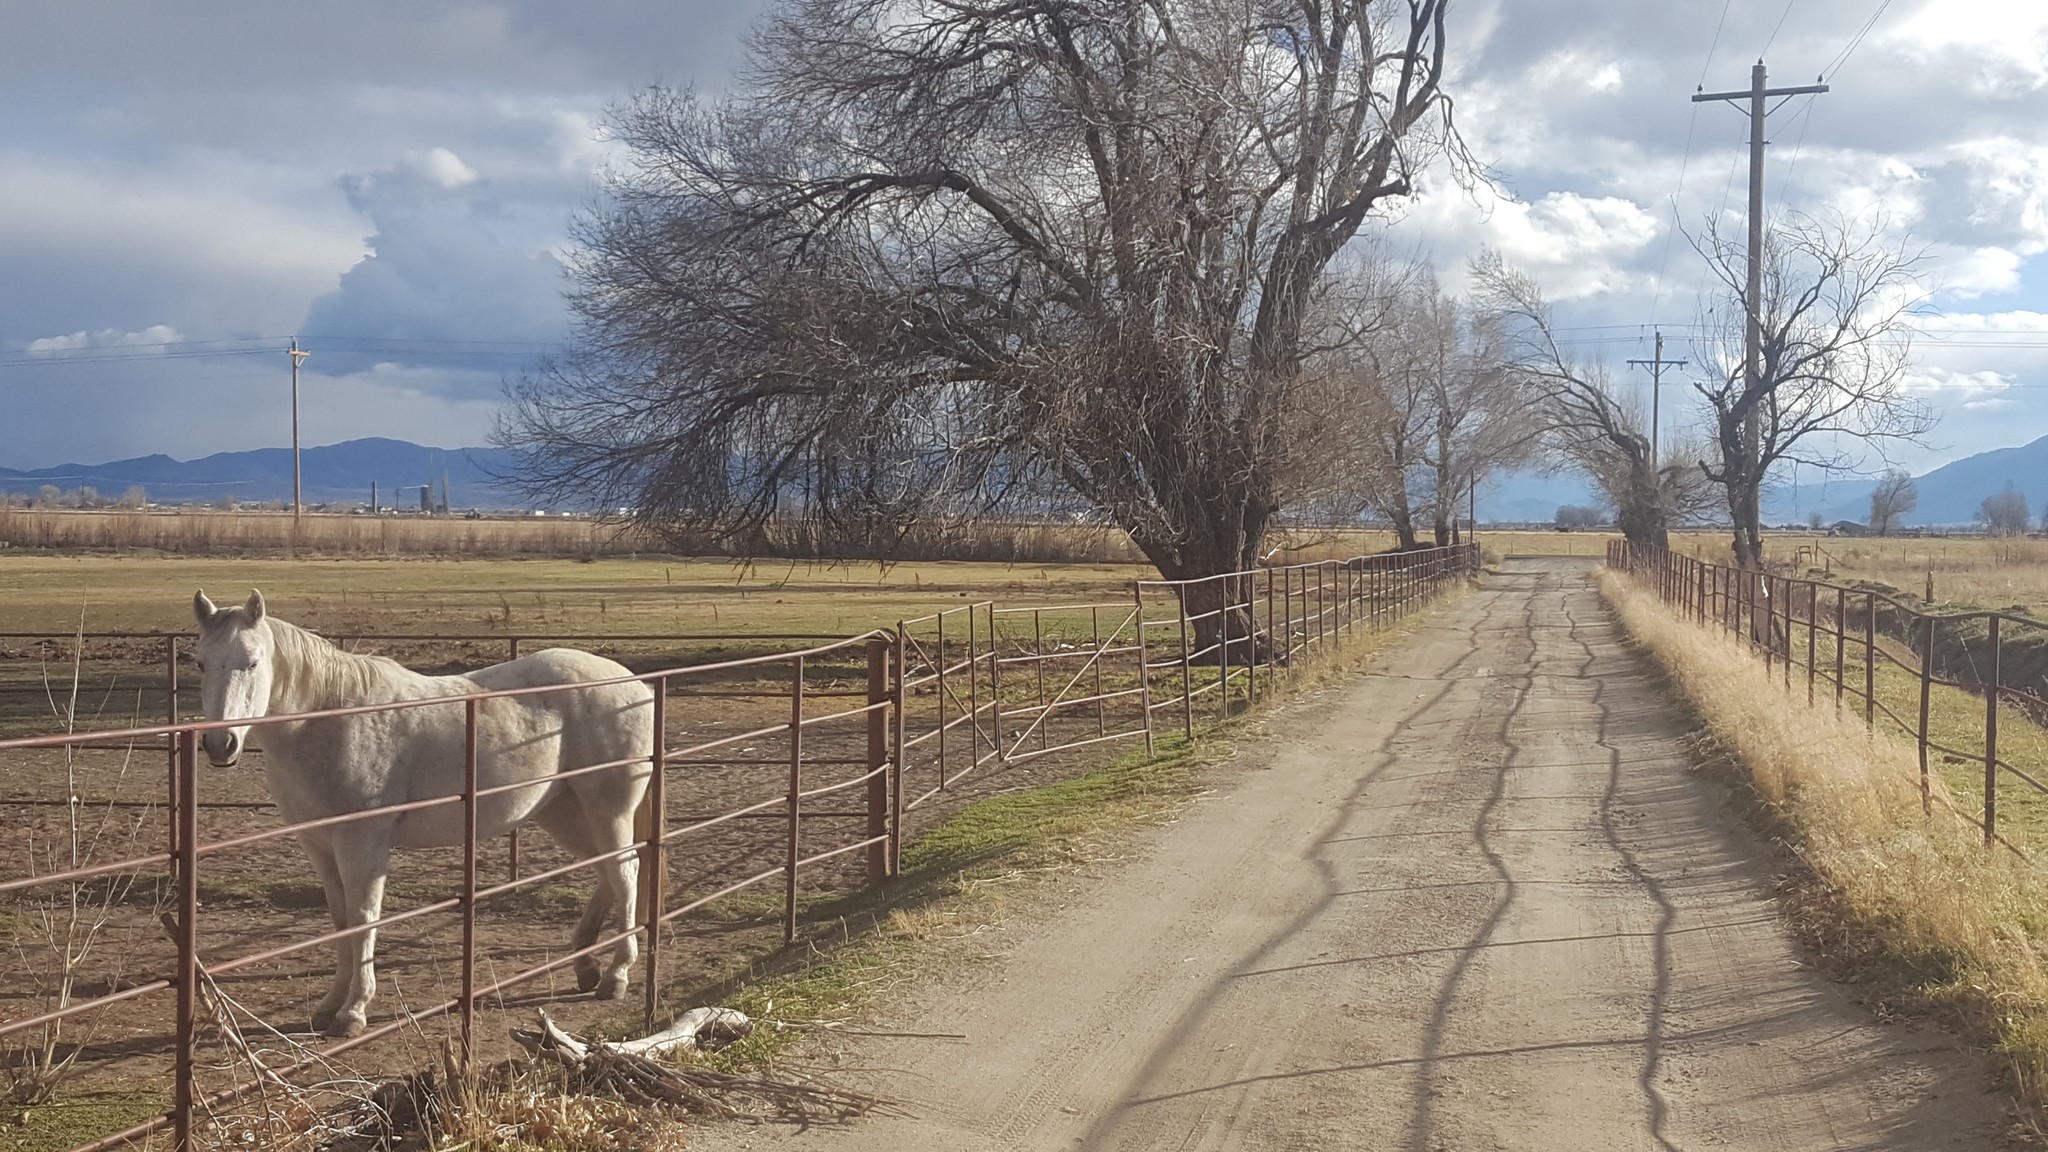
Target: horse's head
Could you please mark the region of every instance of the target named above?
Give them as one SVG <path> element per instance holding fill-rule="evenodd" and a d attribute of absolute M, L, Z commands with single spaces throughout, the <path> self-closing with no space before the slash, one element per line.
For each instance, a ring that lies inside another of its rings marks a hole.
<path fill-rule="evenodd" d="M 221 609 L 202 592 L 195 593 L 193 608 L 200 629 L 194 655 L 201 675 L 201 694 L 205 717 L 208 721 L 257 719 L 268 712 L 274 670 L 270 632 L 265 622 L 265 607 L 261 592 L 253 591 L 244 605 Z M 200 739 L 211 762 L 217 767 L 233 766 L 247 737 L 248 725 L 233 728 L 206 731 Z"/>

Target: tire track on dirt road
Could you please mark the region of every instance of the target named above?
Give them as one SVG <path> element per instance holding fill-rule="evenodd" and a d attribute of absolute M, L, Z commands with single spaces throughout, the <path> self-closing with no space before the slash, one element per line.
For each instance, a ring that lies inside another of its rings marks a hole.
<path fill-rule="evenodd" d="M 1167 826 L 1138 833 L 1127 859 L 1050 881 L 1002 924 L 934 954 L 934 971 L 877 1012 L 879 1030 L 965 1034 L 964 1042 L 869 1038 L 837 1056 L 872 1070 L 861 1082 L 918 1112 L 822 1130 L 704 1128 L 694 1148 L 1030 1150 L 1531 1149 L 1994 1147 L 2008 1120 L 1978 1061 L 1932 1030 L 1882 1025 L 1804 964 L 1775 921 L 1768 854 L 1686 756 L 1684 712 L 1611 623 L 1579 564 L 1516 563 L 1461 602 L 1437 610 L 1371 671 L 1297 704 L 1217 771 L 1217 789 Z"/>

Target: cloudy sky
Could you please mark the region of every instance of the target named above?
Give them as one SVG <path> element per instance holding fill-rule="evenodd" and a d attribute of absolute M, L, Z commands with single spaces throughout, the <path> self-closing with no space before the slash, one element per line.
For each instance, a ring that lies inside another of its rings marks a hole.
<path fill-rule="evenodd" d="M 314 353 L 303 378 L 307 444 L 380 434 L 446 446 L 484 442 L 504 381 L 567 335 L 559 260 L 569 219 L 595 195 L 609 153 L 598 132 L 607 106 L 647 82 L 723 88 L 742 59 L 744 32 L 772 0 L 502 0 L 462 3 L 216 0 L 182 5 L 0 0 L 0 464 L 24 467 L 161 452 L 180 457 L 285 443 L 289 434 L 286 340 L 296 334 Z M 2034 0 L 1453 0 L 1449 22 L 1458 118 L 1469 145 L 1498 177 L 1492 194 L 1436 186 L 1397 212 L 1395 243 L 1433 258 L 1454 288 L 1466 258 L 1489 244 L 1540 279 L 1587 357 L 1648 357 L 1653 325 L 1667 332 L 1667 357 L 1702 359 L 1688 343 L 1705 279 L 1681 232 L 1742 208 L 1745 119 L 1732 106 L 1691 104 L 1690 92 L 1746 87 L 1750 63 L 1766 56 L 1774 83 L 1830 82 L 1831 94 L 1793 100 L 1772 116 L 1768 198 L 1776 210 L 1861 214 L 1928 248 L 1928 296 L 1913 381 L 1944 413 L 1929 446 L 1900 454 L 1913 467 L 2048 434 L 2048 3 Z"/>

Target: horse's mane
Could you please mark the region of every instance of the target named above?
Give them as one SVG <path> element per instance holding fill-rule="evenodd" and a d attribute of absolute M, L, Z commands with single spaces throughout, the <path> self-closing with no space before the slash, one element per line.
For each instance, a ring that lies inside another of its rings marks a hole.
<path fill-rule="evenodd" d="M 428 685 L 446 679 L 424 676 L 385 656 L 350 653 L 317 634 L 273 616 L 267 616 L 278 688 L 300 708 L 311 709 L 337 707 L 451 693 L 420 691 Z"/>

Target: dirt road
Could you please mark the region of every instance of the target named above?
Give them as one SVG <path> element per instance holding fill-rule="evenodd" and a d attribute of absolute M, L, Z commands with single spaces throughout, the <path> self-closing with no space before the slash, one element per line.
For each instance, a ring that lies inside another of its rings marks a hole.
<path fill-rule="evenodd" d="M 1620 637 L 1578 564 L 1522 562 L 1442 614 L 1373 670 L 1308 706 L 1222 774 L 1227 782 L 1102 877 L 1075 884 L 1064 905 L 1018 916 L 974 943 L 994 958 L 907 995 L 877 1027 L 965 1035 L 967 1040 L 867 1039 L 852 1054 L 880 1091 L 910 1101 L 917 1118 L 873 1120 L 837 1131 L 708 1130 L 697 1148 L 964 1149 L 1781 1149 L 1998 1147 L 2006 1121 L 1980 1063 L 1933 1029 L 1877 1023 L 1841 989 L 1807 969 L 1773 917 L 1765 851 L 1744 829 L 1720 787 L 1690 771 L 1674 702 Z"/>

